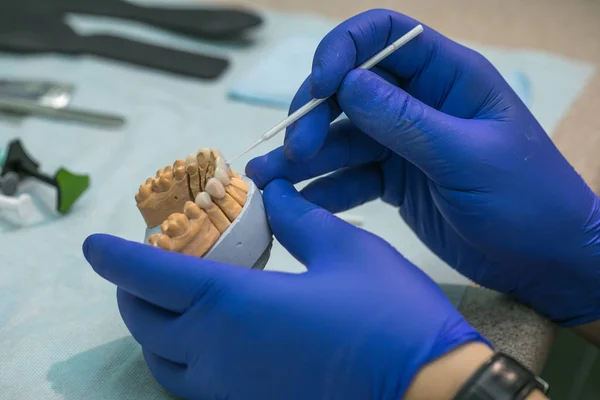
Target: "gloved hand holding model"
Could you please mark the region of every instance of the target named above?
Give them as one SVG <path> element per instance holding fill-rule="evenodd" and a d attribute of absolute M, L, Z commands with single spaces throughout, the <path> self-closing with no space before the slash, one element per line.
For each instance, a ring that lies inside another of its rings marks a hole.
<path fill-rule="evenodd" d="M 120 312 L 133 337 L 142 345 L 146 361 L 156 379 L 170 392 L 191 399 L 368 399 L 401 399 L 414 377 L 423 366 L 461 345 L 474 342 L 487 349 L 484 339 L 469 326 L 436 284 L 383 240 L 343 221 L 302 198 L 289 182 L 278 180 L 269 184 L 264 191 L 264 199 L 273 232 L 286 249 L 308 267 L 308 272 L 300 275 L 260 271 L 222 264 L 108 236 L 92 236 L 85 242 L 84 251 L 87 259 L 98 274 L 117 285 Z M 492 353 L 488 348 L 481 359 L 469 359 L 481 363 Z"/>
<path fill-rule="evenodd" d="M 285 146 L 249 163 L 247 173 L 260 187 L 275 178 L 286 178 L 294 183 L 334 171 L 333 175 L 314 181 L 301 192 L 309 200 L 332 212 L 340 212 L 377 198 L 399 208 L 402 217 L 428 247 L 455 269 L 479 284 L 514 296 L 559 324 L 571 327 L 600 319 L 600 201 L 557 149 L 530 112 L 490 63 L 481 55 L 450 40 L 428 28 L 418 37 L 381 62 L 378 71 L 352 70 L 359 64 L 416 25 L 417 21 L 392 11 L 373 10 L 351 18 L 337 27 L 322 40 L 315 53 L 312 73 L 299 90 L 291 107 L 293 111 L 313 97 L 321 98 L 338 93 L 300 120 L 287 131 Z M 349 119 L 329 125 L 343 111 Z"/>
<path fill-rule="evenodd" d="M 288 133 L 284 146 L 249 163 L 247 173 L 263 191 L 270 226 L 279 242 L 309 269 L 304 275 L 252 270 L 175 253 L 104 235 L 90 236 L 84 245 L 85 256 L 98 274 L 117 285 L 120 312 L 134 338 L 140 343 L 153 376 L 170 392 L 191 399 L 451 399 L 480 366 L 487 367 L 492 351 L 485 339 L 470 327 L 430 279 L 384 241 L 331 215 L 380 197 L 396 207 L 422 240 L 446 262 L 478 283 L 511 294 L 563 326 L 594 325 L 600 317 L 600 201 L 559 152 L 521 101 L 486 59 L 429 29 L 381 63 L 373 72 L 351 70 L 418 23 L 393 11 L 375 10 L 349 19 L 326 36 L 317 50 L 312 74 L 298 92 L 292 110 L 313 98 L 337 94 L 297 122 Z M 290 184 L 334 172 L 314 181 L 299 195 Z M 504 385 L 523 377 L 512 370 Z M 528 391 L 527 399 L 544 398 L 540 391 Z M 329 125 L 343 111 L 350 119 Z"/>

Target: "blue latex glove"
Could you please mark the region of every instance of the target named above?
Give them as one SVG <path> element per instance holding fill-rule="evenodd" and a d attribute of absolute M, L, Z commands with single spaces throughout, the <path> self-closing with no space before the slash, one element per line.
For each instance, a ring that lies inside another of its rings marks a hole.
<path fill-rule="evenodd" d="M 92 235 L 84 244 L 84 255 L 96 272 L 116 285 L 120 312 L 133 337 L 141 344 L 148 366 L 159 383 L 174 394 L 193 399 L 400 399 L 420 367 L 460 345 L 474 341 L 487 342 L 467 324 L 436 284 L 382 239 L 348 224 L 302 198 L 288 181 L 273 181 L 265 190 L 264 198 L 271 225 L 277 239 L 309 269 L 306 274 L 289 274 L 247 269 L 183 255 L 105 235 Z"/>
<path fill-rule="evenodd" d="M 333 175 L 312 182 L 303 192 L 307 199 L 333 212 L 343 211 L 377 198 L 399 208 L 402 217 L 428 247 L 455 269 L 481 285 L 511 294 L 565 327 L 600 319 L 600 201 L 557 149 L 530 112 L 497 71 L 483 56 L 452 41 L 426 26 L 422 34 L 380 63 L 376 72 L 351 70 L 419 23 L 394 11 L 372 10 L 345 21 L 326 36 L 316 50 L 312 73 L 299 90 L 290 109 L 294 111 L 313 97 L 323 98 L 337 91 L 337 95 L 300 120 L 288 130 L 284 147 L 250 162 L 246 171 L 261 187 L 275 177 L 297 182 L 336 170 Z M 349 119 L 329 126 L 342 110 Z"/>

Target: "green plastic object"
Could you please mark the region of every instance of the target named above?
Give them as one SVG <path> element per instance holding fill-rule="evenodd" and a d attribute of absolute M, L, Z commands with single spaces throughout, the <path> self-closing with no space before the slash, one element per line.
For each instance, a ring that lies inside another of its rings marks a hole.
<path fill-rule="evenodd" d="M 1 148 L 0 148 L 0 169 L 1 171 L 1 167 L 4 163 L 6 158 L 6 150 Z"/>
<path fill-rule="evenodd" d="M 68 212 L 77 200 L 89 186 L 90 182 L 90 179 L 88 175 L 79 175 L 72 173 L 64 168 L 60 168 L 57 172 L 55 176 L 58 192 L 58 200 L 57 209 L 60 213 L 64 214 Z"/>

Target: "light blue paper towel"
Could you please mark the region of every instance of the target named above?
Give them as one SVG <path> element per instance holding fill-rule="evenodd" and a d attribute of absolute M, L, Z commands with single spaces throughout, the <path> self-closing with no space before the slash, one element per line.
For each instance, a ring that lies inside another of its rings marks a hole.
<path fill-rule="evenodd" d="M 89 233 L 104 232 L 139 241 L 144 235 L 143 221 L 134 204 L 133 195 L 139 185 L 157 169 L 201 146 L 218 147 L 226 154 L 236 154 L 256 139 L 257 135 L 285 116 L 283 111 L 249 106 L 226 98 L 227 89 L 240 80 L 261 53 L 285 37 L 307 32 L 323 36 L 335 23 L 331 21 L 303 16 L 266 13 L 266 21 L 254 48 L 219 48 L 134 24 L 126 26 L 112 24 L 105 20 L 75 19 L 79 31 L 118 31 L 130 36 L 178 46 L 186 49 L 227 55 L 233 60 L 231 70 L 218 82 L 206 82 L 166 75 L 90 57 L 78 59 L 55 56 L 10 56 L 0 53 L 0 74 L 21 77 L 50 78 L 77 84 L 73 105 L 125 114 L 130 123 L 122 130 L 110 130 L 30 118 L 19 124 L 0 121 L 0 148 L 14 137 L 20 137 L 29 151 L 39 160 L 46 171 L 55 171 L 60 165 L 91 174 L 91 186 L 69 215 L 36 227 L 0 233 L 0 397 L 11 399 L 87 400 L 122 399 L 156 400 L 169 398 L 154 382 L 144 365 L 139 347 L 132 341 L 118 314 L 114 287 L 96 276 L 81 255 L 81 243 Z M 589 66 L 524 52 L 524 71 L 530 71 L 538 61 L 540 81 L 533 81 L 534 100 L 545 96 L 556 101 L 534 112 L 549 128 L 554 120 L 547 115 L 561 115 L 591 74 Z M 380 202 L 373 202 L 354 211 L 366 217 L 365 228 L 382 236 L 439 282 L 464 282 L 461 278 L 427 250 L 401 221 L 395 210 Z M 297 272 L 304 269 L 276 243 L 269 268 Z M 281 144 L 281 139 L 273 139 L 259 150 L 267 151 Z M 233 165 L 240 172 L 251 154 Z M 397 221 L 395 229 L 388 229 L 390 220 Z"/>
<path fill-rule="evenodd" d="M 259 57 L 255 65 L 250 67 L 247 75 L 229 89 L 228 94 L 233 99 L 261 106 L 273 107 L 287 110 L 296 92 L 310 72 L 313 56 L 322 36 L 315 36 L 299 35 L 284 38 L 266 51 Z M 518 69 L 518 65 L 506 64 L 500 72 L 514 90 L 527 105 L 531 108 L 531 83 L 529 77 Z M 499 50 L 488 50 L 488 56 L 494 57 Z M 500 57 L 504 57 L 506 53 L 501 51 Z"/>
<path fill-rule="evenodd" d="M 576 62 L 542 52 L 499 49 L 474 43 L 462 43 L 480 52 L 492 62 L 512 88 L 532 111 L 547 131 L 551 133 L 567 108 L 581 90 L 593 72 L 593 68 L 586 63 Z M 247 74 L 233 85 L 227 92 L 232 99 L 256 105 L 272 107 L 287 110 L 298 88 L 310 73 L 313 55 L 322 37 L 321 35 L 305 35 L 286 36 L 261 53 L 255 64 L 249 67 Z"/>

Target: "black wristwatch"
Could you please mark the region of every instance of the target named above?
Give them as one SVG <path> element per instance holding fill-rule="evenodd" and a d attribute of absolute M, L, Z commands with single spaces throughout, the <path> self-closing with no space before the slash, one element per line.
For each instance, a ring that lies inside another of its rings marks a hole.
<path fill-rule="evenodd" d="M 496 353 L 487 363 L 480 367 L 477 371 L 464 385 L 454 398 L 454 400 L 523 400 L 535 390 L 540 390 L 544 395 L 548 393 L 549 385 L 512 357 L 502 353 Z"/>

